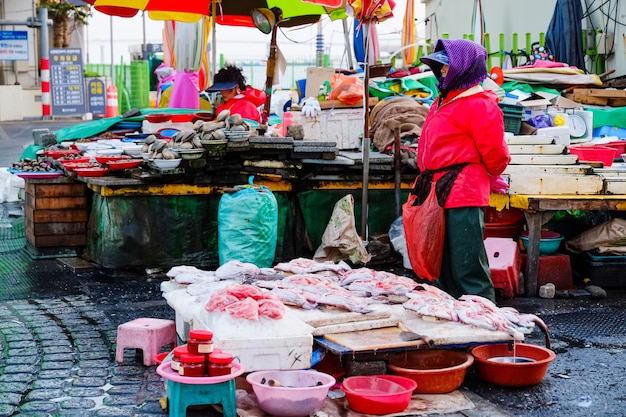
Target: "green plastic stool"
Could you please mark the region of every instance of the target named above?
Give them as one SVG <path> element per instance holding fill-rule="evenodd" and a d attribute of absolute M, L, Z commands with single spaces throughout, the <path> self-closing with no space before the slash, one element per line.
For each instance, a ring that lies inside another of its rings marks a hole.
<path fill-rule="evenodd" d="M 237 417 L 236 404 L 236 395 L 235 380 L 231 379 L 224 382 L 212 384 L 187 384 L 174 381 L 167 379 L 167 394 L 169 405 L 169 417 L 186 417 L 187 406 L 194 405 L 221 404 L 223 408 L 223 417 Z"/>

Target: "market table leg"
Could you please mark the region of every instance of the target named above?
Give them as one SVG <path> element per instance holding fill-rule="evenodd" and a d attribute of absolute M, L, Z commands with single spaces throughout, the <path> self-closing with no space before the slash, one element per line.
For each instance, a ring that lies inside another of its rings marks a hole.
<path fill-rule="evenodd" d="M 525 279 L 525 293 L 526 297 L 535 297 L 537 293 L 539 258 L 539 247 L 541 236 L 541 227 L 553 217 L 556 211 L 534 212 L 528 212 L 524 212 L 526 218 L 529 235 L 528 236 L 527 259 L 527 263 Z"/>

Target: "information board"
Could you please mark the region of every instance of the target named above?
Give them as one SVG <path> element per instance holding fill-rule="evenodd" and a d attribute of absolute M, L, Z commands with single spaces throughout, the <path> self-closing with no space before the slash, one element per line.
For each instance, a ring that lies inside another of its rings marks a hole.
<path fill-rule="evenodd" d="M 86 109 L 82 60 L 82 52 L 80 48 L 56 48 L 50 50 L 50 78 L 52 113 L 53 116 L 68 116 L 81 115 L 85 113 Z"/>
<path fill-rule="evenodd" d="M 96 78 L 88 78 L 86 83 L 87 87 L 87 93 L 88 111 L 92 113 L 95 116 L 104 116 L 106 111 L 106 88 L 105 83 L 102 79 Z"/>
<path fill-rule="evenodd" d="M 28 35 L 27 31 L 0 31 L 0 60 L 29 60 L 28 41 Z"/>

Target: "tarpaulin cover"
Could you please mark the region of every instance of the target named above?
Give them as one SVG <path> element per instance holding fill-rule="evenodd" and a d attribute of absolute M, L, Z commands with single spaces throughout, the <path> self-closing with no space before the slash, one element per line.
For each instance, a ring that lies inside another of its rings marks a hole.
<path fill-rule="evenodd" d="M 220 195 L 189 195 L 124 196 L 106 197 L 94 192 L 87 233 L 89 237 L 86 248 L 87 258 L 104 267 L 113 269 L 128 268 L 170 268 L 177 265 L 192 265 L 204 269 L 215 269 L 218 265 L 218 208 Z M 292 218 L 288 196 L 283 193 L 276 193 L 278 210 L 281 221 L 278 229 L 276 249 L 276 262 L 293 258 Z"/>
<path fill-rule="evenodd" d="M 545 38 L 546 45 L 557 61 L 569 64 L 583 70 L 585 69 L 584 55 L 584 51 L 582 43 L 582 26 L 583 10 L 580 0 L 557 0 L 552 18 L 548 27 Z"/>
<path fill-rule="evenodd" d="M 310 242 L 311 250 L 318 248 L 322 242 L 322 236 L 331 217 L 335 203 L 349 193 L 355 197 L 354 214 L 357 230 L 360 230 L 361 208 L 362 197 L 360 190 L 309 190 L 297 193 L 297 198 L 303 218 L 305 231 Z M 374 190 L 369 191 L 368 195 L 369 205 L 368 226 L 370 235 L 387 233 L 390 225 L 395 219 L 394 210 L 394 190 Z M 401 191 L 400 201 L 406 201 L 409 191 Z"/>

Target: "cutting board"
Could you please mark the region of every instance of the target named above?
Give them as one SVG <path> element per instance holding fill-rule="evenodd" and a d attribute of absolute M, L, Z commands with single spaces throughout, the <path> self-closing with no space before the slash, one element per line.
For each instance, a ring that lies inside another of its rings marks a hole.
<path fill-rule="evenodd" d="M 404 347 L 424 345 L 426 343 L 420 340 L 414 341 L 403 341 L 400 337 L 401 328 L 397 327 L 388 327 L 377 329 L 351 332 L 345 333 L 329 334 L 323 337 L 329 341 L 342 346 L 352 351 L 369 351 L 381 349 Z"/>
<path fill-rule="evenodd" d="M 294 315 L 307 324 L 313 327 L 320 327 L 341 324 L 384 319 L 389 319 L 392 315 L 392 310 L 379 310 L 364 314 L 352 312 L 340 309 L 329 309 L 321 310 L 317 309 L 311 310 L 306 310 L 299 308 L 294 308 L 290 307 L 290 309 Z"/>
<path fill-rule="evenodd" d="M 316 327 L 311 334 L 314 336 L 318 336 L 339 333 L 367 330 L 397 326 L 399 319 L 397 318 L 383 318 L 381 319 L 360 321 L 345 323 L 334 324 Z"/>

